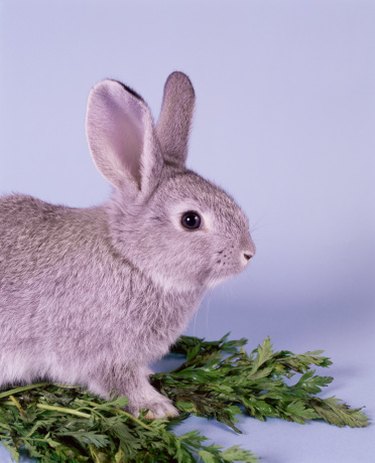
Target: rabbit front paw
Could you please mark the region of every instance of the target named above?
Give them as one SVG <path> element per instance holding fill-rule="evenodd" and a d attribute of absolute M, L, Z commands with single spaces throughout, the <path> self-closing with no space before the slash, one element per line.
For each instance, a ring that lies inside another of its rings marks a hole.
<path fill-rule="evenodd" d="M 166 418 L 170 418 L 178 416 L 179 412 L 176 407 L 172 404 L 170 400 L 163 397 L 165 400 L 155 401 L 151 403 L 144 407 L 144 408 L 148 409 L 147 414 L 146 412 L 145 418 L 152 420 L 155 419 Z"/>
<path fill-rule="evenodd" d="M 138 417 L 140 410 L 147 410 L 145 418 L 150 420 L 157 419 L 170 418 L 178 416 L 179 412 L 176 407 L 172 404 L 171 400 L 164 396 L 160 394 L 153 397 L 148 400 L 143 401 L 135 406 L 130 406 L 129 411 L 134 415 Z"/>

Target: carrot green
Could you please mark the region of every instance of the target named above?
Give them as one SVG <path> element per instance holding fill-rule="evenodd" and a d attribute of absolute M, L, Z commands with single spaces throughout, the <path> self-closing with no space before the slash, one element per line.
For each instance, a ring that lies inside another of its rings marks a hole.
<path fill-rule="evenodd" d="M 269 338 L 250 353 L 246 351 L 247 339 L 230 340 L 227 335 L 217 341 L 208 341 L 194 337 L 182 336 L 172 349 L 172 353 L 181 357 L 181 365 L 172 372 L 154 374 L 151 379 L 156 388 L 172 399 L 181 412 L 179 417 L 170 421 L 165 420 L 149 421 L 142 416 L 136 418 L 126 412 L 126 397 L 121 397 L 112 401 L 101 400 L 76 387 L 45 383 L 22 386 L 0 392 L 0 440 L 10 451 L 16 461 L 23 452 L 43 463 L 76 463 L 81 462 L 104 463 L 189 463 L 193 462 L 214 463 L 246 462 L 253 463 L 259 461 L 253 453 L 235 446 L 227 449 L 209 443 L 207 438 L 194 430 L 180 436 L 173 432 L 174 427 L 191 414 L 220 421 L 237 432 L 241 432 L 236 425 L 236 416 L 241 413 L 262 420 L 272 417 L 302 423 L 311 420 L 323 420 L 330 424 L 338 426 L 363 427 L 368 425 L 368 419 L 361 409 L 354 409 L 335 397 L 325 398 L 318 397 L 320 393 L 334 378 L 317 374 L 314 368 L 331 366 L 331 361 L 318 350 L 297 355 L 289 351 L 274 351 Z"/>

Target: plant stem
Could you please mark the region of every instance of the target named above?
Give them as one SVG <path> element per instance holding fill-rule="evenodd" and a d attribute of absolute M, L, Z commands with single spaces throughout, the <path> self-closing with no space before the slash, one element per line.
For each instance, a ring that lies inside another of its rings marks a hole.
<path fill-rule="evenodd" d="M 43 387 L 44 387 L 51 384 L 49 383 L 36 383 L 38 384 L 34 384 L 23 386 L 22 386 L 5 391 L 1 393 L 0 394 L 0 399 L 2 399 L 11 395 L 17 394 L 21 392 L 27 391 L 33 389 Z"/>
<path fill-rule="evenodd" d="M 61 413 L 65 413 L 73 415 L 84 418 L 91 418 L 91 415 L 86 413 L 81 412 L 76 410 L 63 407 L 52 406 L 44 404 L 36 404 L 37 408 L 45 410 L 56 411 Z"/>
<path fill-rule="evenodd" d="M 118 409 L 117 412 L 126 416 L 130 419 L 132 420 L 142 427 L 146 429 L 151 431 L 152 429 L 151 427 L 147 425 L 137 418 L 124 410 Z"/>

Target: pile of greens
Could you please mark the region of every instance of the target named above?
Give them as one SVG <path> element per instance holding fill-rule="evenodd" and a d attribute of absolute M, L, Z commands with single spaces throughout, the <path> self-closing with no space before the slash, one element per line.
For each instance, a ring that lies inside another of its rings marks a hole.
<path fill-rule="evenodd" d="M 301 423 L 311 420 L 320 419 L 337 426 L 363 427 L 368 425 L 368 417 L 359 409 L 353 409 L 335 397 L 321 398 L 317 396 L 334 378 L 316 374 L 314 367 L 328 367 L 332 362 L 319 351 L 296 355 L 289 351 L 274 352 L 269 338 L 250 353 L 245 351 L 246 339 L 229 340 L 227 335 L 219 340 L 210 342 L 194 337 L 182 336 L 172 350 L 173 354 L 179 354 L 184 361 L 178 368 L 171 372 L 154 374 L 151 379 L 154 386 L 174 401 L 181 414 L 178 418 L 169 421 L 165 420 L 148 421 L 143 416 L 136 418 L 126 412 L 126 398 L 122 397 L 110 402 L 101 400 L 76 387 L 44 383 L 22 386 L 0 393 L 0 440 L 10 451 L 16 461 L 23 452 L 43 463 L 74 463 L 82 462 L 105 463 L 191 463 L 195 462 L 212 463 L 244 462 L 251 463 L 259 461 L 253 453 L 235 446 L 224 450 L 220 446 L 207 444 L 207 438 L 194 431 L 178 436 L 173 433 L 173 428 L 190 414 L 218 420 L 238 432 L 236 425 L 236 415 L 244 413 L 260 420 L 273 417 Z"/>

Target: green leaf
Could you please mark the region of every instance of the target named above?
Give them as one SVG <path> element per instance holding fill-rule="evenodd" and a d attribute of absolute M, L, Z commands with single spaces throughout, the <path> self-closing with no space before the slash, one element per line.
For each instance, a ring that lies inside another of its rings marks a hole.
<path fill-rule="evenodd" d="M 256 357 L 254 363 L 253 361 L 253 365 L 252 372 L 256 372 L 262 365 L 271 359 L 273 354 L 272 349 L 272 345 L 270 339 L 271 338 L 266 338 L 263 342 L 254 352 L 256 353 Z"/>
<path fill-rule="evenodd" d="M 198 454 L 201 458 L 204 463 L 219 463 L 219 460 L 211 453 L 205 450 L 202 450 L 198 452 Z"/>
<path fill-rule="evenodd" d="M 196 408 L 194 404 L 194 403 L 191 402 L 177 401 L 175 404 L 177 408 L 181 411 L 185 412 L 192 413 L 196 412 Z"/>
<path fill-rule="evenodd" d="M 312 399 L 311 404 L 318 415 L 320 417 L 329 423 L 341 427 L 345 426 L 354 427 L 365 427 L 369 425 L 369 418 L 364 414 L 360 408 L 354 409 L 350 408 L 347 404 L 334 397 L 326 399 Z"/>
<path fill-rule="evenodd" d="M 100 434 L 92 431 L 78 431 L 74 432 L 61 432 L 56 435 L 63 436 L 69 436 L 74 438 L 82 444 L 91 444 L 98 448 L 106 447 L 109 443 L 108 436 L 104 434 Z"/>
<path fill-rule="evenodd" d="M 232 446 L 222 452 L 222 457 L 224 461 L 229 462 L 235 462 L 256 463 L 259 461 L 257 457 L 251 452 L 246 450 L 244 450 L 237 446 Z"/>

